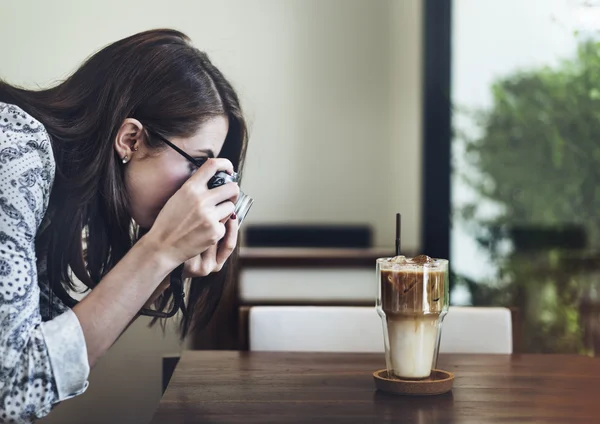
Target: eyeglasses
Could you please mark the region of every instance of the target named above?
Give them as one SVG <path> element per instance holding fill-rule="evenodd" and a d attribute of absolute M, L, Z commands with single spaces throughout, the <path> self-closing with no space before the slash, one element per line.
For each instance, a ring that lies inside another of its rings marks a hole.
<path fill-rule="evenodd" d="M 159 139 L 177 152 L 185 158 L 195 166 L 199 168 L 209 159 L 207 158 L 195 158 L 191 156 L 167 139 L 160 134 L 149 127 L 145 126 L 146 130 L 153 136 Z"/>

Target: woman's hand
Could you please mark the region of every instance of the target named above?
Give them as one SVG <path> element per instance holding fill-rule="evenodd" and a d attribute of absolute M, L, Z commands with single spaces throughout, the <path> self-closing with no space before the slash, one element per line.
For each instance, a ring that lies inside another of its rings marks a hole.
<path fill-rule="evenodd" d="M 185 262 L 183 274 L 184 278 L 200 277 L 204 277 L 212 273 L 221 271 L 226 261 L 230 256 L 234 250 L 237 244 L 239 226 L 237 218 L 233 216 L 225 221 L 226 236 L 216 244 L 211 246 L 206 250 L 200 254 L 190 259 Z"/>
<path fill-rule="evenodd" d="M 234 183 L 228 183 L 213 189 L 208 189 L 207 183 L 218 171 L 233 172 L 233 166 L 228 159 L 210 159 L 198 169 L 168 201 L 159 214 L 153 226 L 144 237 L 168 260 L 173 269 L 190 258 L 200 257 L 200 261 L 189 265 L 194 272 L 199 272 L 222 265 L 231 253 L 232 237 L 237 240 L 237 220 L 229 219 L 234 212 L 235 204 L 239 195 L 239 186 Z M 212 247 L 212 251 L 204 257 L 201 255 Z M 221 249 L 217 244 L 224 238 Z M 230 232 L 230 237 L 224 237 Z M 202 265 L 205 258 L 206 264 Z"/>
<path fill-rule="evenodd" d="M 238 231 L 239 227 L 237 217 L 232 217 L 225 222 L 226 230 L 226 235 L 219 243 L 210 247 L 202 253 L 186 261 L 184 267 L 183 278 L 204 277 L 214 272 L 219 272 L 223 267 L 226 261 L 232 253 L 237 245 Z M 158 297 L 170 286 L 170 278 L 168 275 L 156 289 L 143 307 L 151 308 Z"/>

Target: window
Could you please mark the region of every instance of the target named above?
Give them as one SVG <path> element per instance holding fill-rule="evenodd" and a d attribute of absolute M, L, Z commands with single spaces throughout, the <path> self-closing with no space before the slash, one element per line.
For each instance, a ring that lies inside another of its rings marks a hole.
<path fill-rule="evenodd" d="M 517 306 L 523 318 L 523 349 L 532 352 L 580 352 L 595 353 L 594 340 L 600 338 L 600 306 L 595 296 L 600 287 L 598 251 L 600 242 L 600 2 L 577 0 L 496 1 L 464 0 L 442 1 L 426 0 L 425 5 L 425 99 L 424 103 L 425 211 L 424 249 L 451 259 L 452 268 L 452 304 Z"/>

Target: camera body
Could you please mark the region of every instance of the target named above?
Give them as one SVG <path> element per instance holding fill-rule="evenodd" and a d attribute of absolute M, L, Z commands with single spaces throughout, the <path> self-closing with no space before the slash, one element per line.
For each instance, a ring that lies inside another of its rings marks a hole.
<path fill-rule="evenodd" d="M 240 179 L 239 175 L 235 172 L 231 175 L 223 171 L 219 171 L 208 181 L 207 185 L 209 189 L 212 189 L 218 187 L 227 183 L 232 182 L 238 183 Z"/>
<path fill-rule="evenodd" d="M 237 217 L 239 227 L 241 225 L 253 203 L 253 199 L 241 191 L 235 206 L 235 213 Z M 223 171 L 219 171 L 208 181 L 207 185 L 210 190 L 231 182 L 238 183 L 240 180 L 240 175 L 237 173 L 229 174 Z"/>

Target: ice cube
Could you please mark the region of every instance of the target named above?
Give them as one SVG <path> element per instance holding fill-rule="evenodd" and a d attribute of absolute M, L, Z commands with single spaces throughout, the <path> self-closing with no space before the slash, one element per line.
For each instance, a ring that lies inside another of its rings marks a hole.
<path fill-rule="evenodd" d="M 419 255 L 415 257 L 408 259 L 408 261 L 413 264 L 418 265 L 432 264 L 436 261 L 432 258 L 426 255 Z"/>
<path fill-rule="evenodd" d="M 399 264 L 401 265 L 406 263 L 407 262 L 407 258 L 405 256 L 401 255 L 390 258 L 390 262 L 394 263 L 395 264 Z"/>

